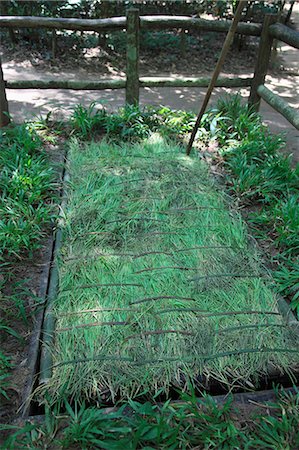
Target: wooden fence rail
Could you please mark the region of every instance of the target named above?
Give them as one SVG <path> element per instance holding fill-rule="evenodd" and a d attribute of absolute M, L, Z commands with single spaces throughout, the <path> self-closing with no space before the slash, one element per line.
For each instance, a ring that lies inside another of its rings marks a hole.
<path fill-rule="evenodd" d="M 61 30 L 93 31 L 98 32 L 109 30 L 125 29 L 127 24 L 127 17 L 118 17 L 103 19 L 86 19 L 64 18 L 53 18 L 29 16 L 0 16 L 0 28 L 8 28 L 12 29 L 25 28 L 41 28 Z M 172 16 L 168 15 L 156 16 L 140 16 L 140 28 L 145 30 L 178 28 L 220 32 L 227 32 L 231 24 L 231 20 L 208 20 L 197 18 L 193 18 L 186 16 Z M 260 36 L 262 27 L 260 24 L 248 23 L 240 23 L 237 28 L 237 32 L 245 35 Z"/>
<path fill-rule="evenodd" d="M 271 36 L 282 41 L 295 48 L 299 49 L 299 33 L 296 31 L 280 23 L 272 24 L 269 28 L 269 32 Z"/>
<path fill-rule="evenodd" d="M 299 129 L 299 112 L 290 106 L 281 98 L 263 85 L 258 86 L 258 93 L 263 100 L 267 102 L 270 106 L 285 117 L 298 131 Z"/>
<path fill-rule="evenodd" d="M 104 19 L 93 19 L 55 18 L 24 16 L 0 16 L 0 28 L 14 29 L 23 28 L 43 28 L 55 30 L 70 30 L 102 32 L 109 30 L 127 30 L 127 63 L 126 78 L 122 77 L 92 81 L 84 80 L 80 81 L 72 80 L 36 80 L 4 81 L 0 62 L 0 127 L 8 124 L 8 107 L 6 97 L 5 88 L 12 89 L 64 89 L 83 90 L 126 89 L 126 102 L 130 104 L 138 104 L 140 87 L 205 87 L 209 85 L 210 79 L 206 78 L 182 77 L 139 77 L 139 52 L 140 30 L 171 29 L 173 28 L 183 30 L 193 29 L 226 33 L 229 29 L 232 21 L 226 20 L 208 20 L 183 16 L 158 15 L 154 16 L 140 16 L 137 8 L 129 8 L 126 17 L 116 17 Z M 297 112 L 282 105 L 278 96 L 263 88 L 269 65 L 273 38 L 278 39 L 294 47 L 299 49 L 299 33 L 280 23 L 277 16 L 267 14 L 263 24 L 240 22 L 237 27 L 237 33 L 260 37 L 260 41 L 257 60 L 253 78 L 221 78 L 217 80 L 216 86 L 229 88 L 250 87 L 249 103 L 258 111 L 261 98 L 276 109 L 297 128 L 298 121 Z"/>
<path fill-rule="evenodd" d="M 87 19 L 65 18 L 53 18 L 29 16 L 0 16 L 0 28 L 20 29 L 21 28 L 42 28 L 60 30 L 89 31 L 102 32 L 102 31 L 124 29 L 126 28 L 126 17 L 118 17 L 103 19 Z"/>
<path fill-rule="evenodd" d="M 97 81 L 83 80 L 78 81 L 74 80 L 21 80 L 5 81 L 5 87 L 9 89 L 59 89 L 82 90 L 94 90 L 117 89 L 125 89 L 127 81 L 125 77 L 116 77 L 118 78 Z M 208 87 L 211 78 L 182 77 L 180 78 L 169 77 L 139 77 L 139 87 Z M 217 80 L 216 87 L 235 88 L 251 86 L 252 78 L 245 78 L 238 77 L 234 78 L 220 78 Z"/>

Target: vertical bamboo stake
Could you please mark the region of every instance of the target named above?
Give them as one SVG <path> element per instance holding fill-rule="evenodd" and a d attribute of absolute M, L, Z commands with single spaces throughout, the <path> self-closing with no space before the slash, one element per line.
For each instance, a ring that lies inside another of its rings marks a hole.
<path fill-rule="evenodd" d="M 265 17 L 261 36 L 256 64 L 249 97 L 248 101 L 248 105 L 254 107 L 255 110 L 258 111 L 260 106 L 260 98 L 257 92 L 258 86 L 264 84 L 270 60 L 273 41 L 273 39 L 269 33 L 269 26 L 277 21 L 277 14 L 269 14 L 265 16 Z"/>
<path fill-rule="evenodd" d="M 207 106 L 216 82 L 223 65 L 226 56 L 229 50 L 231 44 L 239 21 L 241 17 L 242 11 L 246 5 L 248 1 L 240 0 L 237 7 L 235 15 L 230 28 L 227 35 L 219 58 L 217 63 L 212 77 L 202 106 L 199 113 L 186 149 L 186 154 L 189 155 L 191 151 L 194 140 L 200 123 Z"/>
<path fill-rule="evenodd" d="M 54 28 L 52 31 L 51 41 L 52 45 L 52 58 L 53 60 L 56 59 L 57 51 L 57 36 L 56 31 Z"/>
<path fill-rule="evenodd" d="M 1 58 L 0 59 L 0 128 L 1 128 L 9 124 L 10 121 L 9 114 L 8 104 L 6 95 L 4 78 L 2 69 Z"/>
<path fill-rule="evenodd" d="M 126 65 L 126 103 L 138 105 L 139 103 L 139 30 L 140 26 L 139 21 L 139 10 L 136 8 L 131 8 L 127 10 L 127 42 Z"/>
<path fill-rule="evenodd" d="M 183 59 L 186 55 L 187 41 L 187 36 L 186 31 L 185 29 L 181 29 L 180 32 L 180 55 Z"/>
<path fill-rule="evenodd" d="M 295 0 L 291 0 L 290 2 L 290 6 L 288 12 L 286 16 L 285 21 L 284 23 L 287 24 L 289 23 L 293 9 L 293 8 L 295 4 Z"/>

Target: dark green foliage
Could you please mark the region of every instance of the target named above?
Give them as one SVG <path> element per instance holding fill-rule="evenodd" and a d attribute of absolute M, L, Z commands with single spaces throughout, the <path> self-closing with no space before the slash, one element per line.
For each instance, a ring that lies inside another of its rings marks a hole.
<path fill-rule="evenodd" d="M 291 301 L 291 306 L 295 309 L 299 310 L 299 262 L 292 263 L 287 263 L 286 265 L 282 266 L 280 270 L 276 271 L 273 275 L 276 282 L 278 286 L 279 292 L 290 297 Z"/>
<path fill-rule="evenodd" d="M 241 416 L 234 407 L 230 398 L 223 404 L 217 404 L 212 397 L 205 396 L 199 401 L 194 395 L 188 396 L 183 395 L 181 402 L 173 403 L 167 402 L 161 405 L 129 401 L 118 408 L 109 410 L 78 404 L 71 405 L 66 400 L 59 408 L 58 404 L 52 411 L 47 413 L 43 424 L 28 422 L 22 427 L 8 425 L 1 426 L 2 430 L 9 430 L 13 432 L 4 444 L 6 449 L 44 448 L 67 449 L 73 448 L 84 449 L 93 449 L 97 448 L 121 450 L 125 448 L 129 450 L 146 449 L 215 449 L 219 450 L 242 449 L 280 449 L 293 450 L 299 446 L 299 395 L 276 390 L 277 397 L 275 402 L 264 404 L 260 414 Z M 62 407 L 66 412 L 61 413 Z"/>
<path fill-rule="evenodd" d="M 285 195 L 286 193 L 294 191 L 299 182 L 298 173 L 291 168 L 290 159 L 280 154 L 270 155 L 264 159 L 260 158 L 256 155 L 252 157 L 246 152 L 246 148 L 250 148 L 250 144 L 245 144 L 245 146 L 241 145 L 235 149 L 235 155 L 230 154 L 225 164 L 233 176 L 232 187 L 237 196 L 250 201 L 254 199 L 262 201 L 266 203 L 270 203 L 275 199 Z M 257 141 L 252 147 L 259 146 Z"/>
<path fill-rule="evenodd" d="M 1 172 L 0 183 L 0 253 L 19 257 L 23 251 L 31 251 L 38 247 L 38 242 L 44 231 L 44 226 L 51 220 L 51 207 L 48 203 L 50 191 L 53 187 L 53 172 L 41 150 L 42 143 L 37 134 L 26 125 L 8 128 L 0 134 L 1 151 L 0 156 L 0 168 Z"/>
<path fill-rule="evenodd" d="M 273 231 L 276 246 L 281 248 L 285 256 L 290 254 L 295 256 L 299 254 L 299 194 L 290 194 L 285 198 L 279 199 L 273 204 L 266 207 L 260 212 L 251 216 L 254 223 L 264 227 L 270 227 Z"/>
<path fill-rule="evenodd" d="M 157 107 L 159 108 L 149 107 L 141 108 L 137 106 L 126 105 L 124 108 L 120 108 L 116 113 L 108 113 L 103 109 L 97 109 L 94 102 L 88 107 L 79 104 L 75 109 L 71 119 L 71 125 L 74 129 L 75 134 L 82 139 L 87 140 L 95 137 L 100 133 L 105 132 L 110 138 L 114 139 L 130 141 L 144 139 L 152 132 L 158 131 L 163 135 L 167 137 L 171 137 L 190 132 L 195 121 L 194 114 L 189 112 L 172 110 L 165 107 Z"/>
<path fill-rule="evenodd" d="M 240 95 L 230 96 L 228 95 L 218 100 L 217 107 L 214 115 L 218 118 L 217 123 L 218 130 L 217 131 L 217 135 L 219 140 L 222 145 L 226 145 L 226 140 L 236 140 L 244 142 L 254 140 L 265 128 L 261 122 L 260 116 L 245 104 L 242 103 Z"/>
<path fill-rule="evenodd" d="M 147 108 L 141 109 L 139 107 L 135 106 L 126 105 L 126 107 L 122 108 L 116 113 L 107 116 L 106 125 L 106 129 L 108 136 L 121 138 L 125 140 L 142 139 L 146 138 L 150 134 L 151 130 L 157 129 L 159 122 L 155 112 Z"/>
<path fill-rule="evenodd" d="M 194 114 L 190 112 L 178 110 L 174 110 L 166 107 L 161 107 L 156 109 L 156 113 L 160 119 L 160 124 L 161 130 L 160 132 L 166 136 L 178 137 L 180 135 L 191 132 L 194 125 L 196 119 Z"/>
<path fill-rule="evenodd" d="M 140 42 L 140 49 L 144 51 L 153 51 L 158 52 L 162 51 L 169 50 L 176 53 L 180 52 L 180 47 L 181 35 L 176 31 L 141 31 Z M 126 51 L 126 32 L 122 31 L 115 31 L 107 35 L 107 46 L 112 50 L 121 53 Z M 191 46 L 199 47 L 199 40 L 192 36 L 186 33 L 186 45 L 188 49 Z"/>
<path fill-rule="evenodd" d="M 294 395 L 290 393 L 280 392 L 277 391 L 277 402 L 268 404 L 271 409 L 271 414 L 266 415 L 260 415 L 256 417 L 255 426 L 251 435 L 251 441 L 248 448 L 253 449 L 259 448 L 263 449 L 284 450 L 291 450 L 299 448 L 299 397 L 298 392 Z"/>
<path fill-rule="evenodd" d="M 81 104 L 77 105 L 72 115 L 71 119 L 71 123 L 74 128 L 75 133 L 79 135 L 81 139 L 87 139 L 93 135 L 97 131 L 103 131 L 105 127 L 106 112 L 103 109 L 96 109 L 96 103 L 94 102 L 89 105 L 89 107 L 85 107 Z"/>

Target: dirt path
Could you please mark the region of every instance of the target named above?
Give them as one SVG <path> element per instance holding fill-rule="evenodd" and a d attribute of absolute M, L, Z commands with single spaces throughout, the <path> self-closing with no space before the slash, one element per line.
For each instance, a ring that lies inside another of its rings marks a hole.
<path fill-rule="evenodd" d="M 68 117 L 77 103 L 88 105 L 91 101 L 102 102 L 107 109 L 116 109 L 124 104 L 125 94 L 124 90 L 86 91 L 51 90 L 7 90 L 10 112 L 15 121 L 19 122 L 25 119 L 29 119 L 36 115 L 43 115 L 53 110 L 58 116 Z M 278 56 L 286 70 L 279 75 L 268 75 L 265 84 L 272 90 L 283 98 L 294 108 L 299 108 L 299 92 L 298 88 L 299 76 L 299 65 L 298 50 L 281 43 L 278 48 Z M 206 89 L 196 88 L 143 88 L 140 92 L 140 104 L 164 105 L 177 109 L 183 109 L 197 112 L 203 99 Z M 8 80 L 29 79 L 94 79 L 94 76 L 83 70 L 46 73 L 33 67 L 15 66 L 8 62 L 3 64 L 4 77 Z M 283 117 L 262 101 L 260 112 L 265 122 L 274 133 L 286 133 L 287 143 L 287 152 L 294 154 L 295 161 L 299 161 L 299 131 L 287 122 Z M 214 91 L 210 105 L 215 104 L 220 95 L 226 92 L 239 92 L 246 99 L 249 93 L 248 89 L 218 89 Z M 299 4 L 297 3 L 292 14 L 293 21 L 299 30 Z M 243 76 L 251 76 L 250 71 Z M 180 75 L 167 73 L 164 75 Z"/>

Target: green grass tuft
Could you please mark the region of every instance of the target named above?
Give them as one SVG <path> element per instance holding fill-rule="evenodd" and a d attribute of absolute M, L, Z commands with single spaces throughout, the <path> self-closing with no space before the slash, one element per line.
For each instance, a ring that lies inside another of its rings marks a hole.
<path fill-rule="evenodd" d="M 44 154 L 41 150 L 43 144 L 36 132 L 26 125 L 6 128 L 0 132 L 0 169 L 1 173 L 0 182 L 0 256 L 11 256 L 20 257 L 24 251 L 31 252 L 38 247 L 40 238 L 44 235 L 45 226 L 51 221 L 52 209 L 50 203 L 50 192 L 53 188 L 53 171 L 50 167 Z"/>

